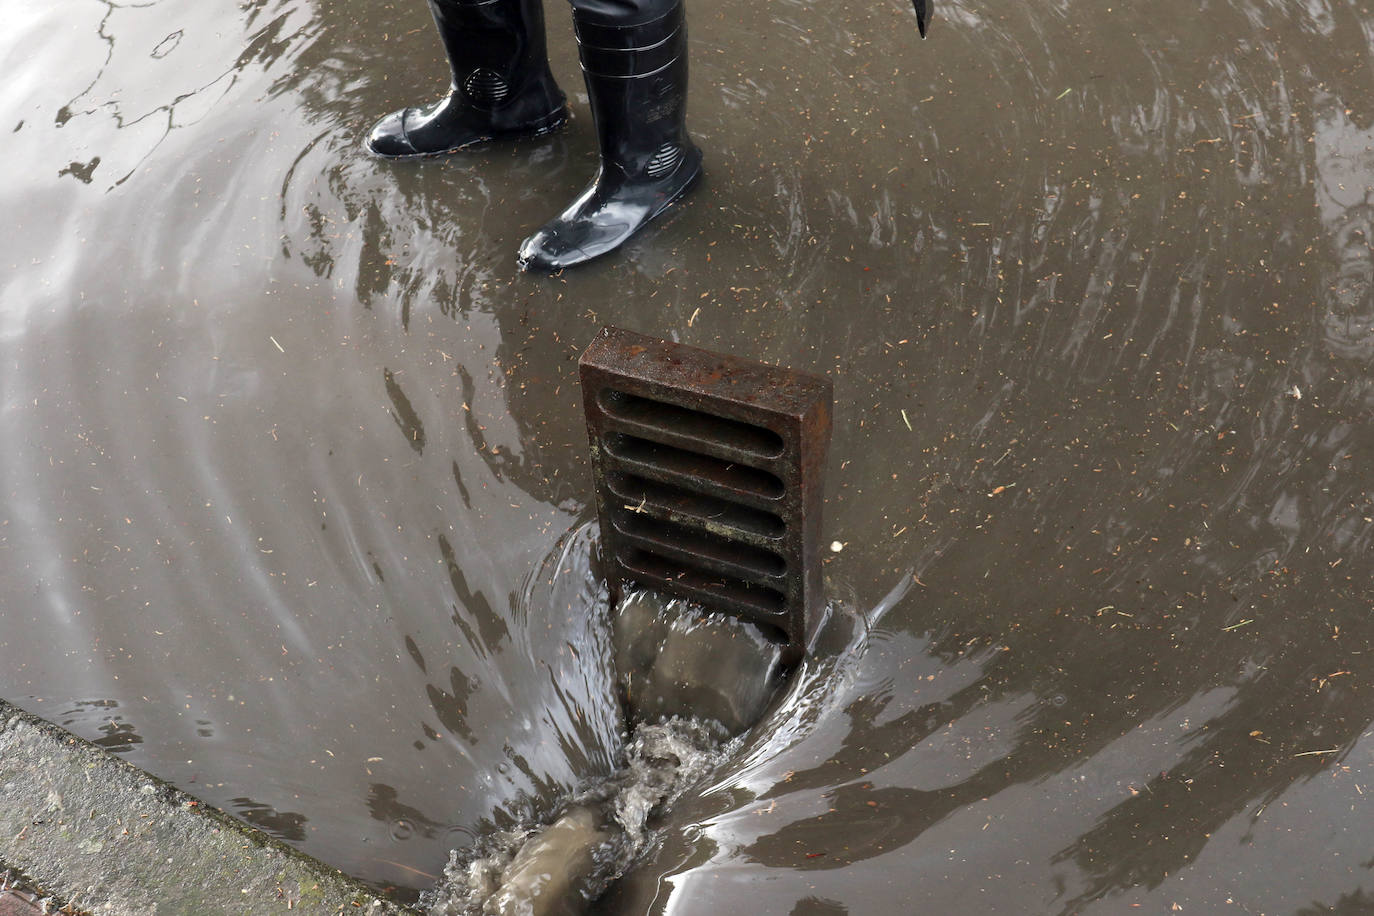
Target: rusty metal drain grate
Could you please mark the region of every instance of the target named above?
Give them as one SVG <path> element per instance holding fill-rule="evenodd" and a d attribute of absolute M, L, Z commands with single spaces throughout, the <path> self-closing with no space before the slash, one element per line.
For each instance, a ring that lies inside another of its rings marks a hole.
<path fill-rule="evenodd" d="M 805 651 L 823 610 L 820 562 L 822 482 L 831 431 L 832 385 L 826 378 L 681 345 L 614 328 L 605 328 L 581 356 L 580 365 L 585 408 L 592 448 L 605 571 L 615 595 L 625 580 L 674 593 L 772 629 L 786 645 L 793 662 Z"/>

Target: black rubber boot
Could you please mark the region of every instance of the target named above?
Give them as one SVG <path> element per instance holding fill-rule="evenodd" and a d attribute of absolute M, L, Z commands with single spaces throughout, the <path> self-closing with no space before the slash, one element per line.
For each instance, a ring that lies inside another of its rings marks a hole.
<path fill-rule="evenodd" d="M 578 264 L 612 251 L 686 192 L 701 173 L 701 153 L 688 137 L 685 125 L 688 61 L 683 3 L 677 2 L 667 14 L 649 23 L 627 27 L 603 24 L 573 10 L 579 50 L 600 145 L 600 165 L 596 178 L 568 208 L 523 243 L 517 260 L 523 269 L 551 271 Z"/>
<path fill-rule="evenodd" d="M 542 0 L 428 0 L 451 67 L 452 87 L 447 97 L 427 107 L 405 109 L 388 115 L 375 126 L 366 142 L 371 152 L 387 159 L 438 155 L 461 150 L 487 141 L 538 136 L 563 126 L 568 116 L 565 97 L 550 74 L 546 53 Z"/>

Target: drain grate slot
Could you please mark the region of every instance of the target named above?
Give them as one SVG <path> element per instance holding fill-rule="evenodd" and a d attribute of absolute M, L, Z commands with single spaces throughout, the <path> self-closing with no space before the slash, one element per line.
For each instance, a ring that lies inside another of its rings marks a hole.
<path fill-rule="evenodd" d="M 781 592 L 680 562 L 643 549 L 631 548 L 623 555 L 622 560 L 631 577 L 645 584 L 681 593 L 708 606 L 722 607 L 728 611 L 749 613 L 754 611 L 768 619 L 783 612 L 786 606 L 786 596 Z"/>
<path fill-rule="evenodd" d="M 787 659 L 796 661 L 809 643 L 823 613 L 820 567 L 822 480 L 830 436 L 831 385 L 826 379 L 606 327 L 583 355 L 580 364 L 601 524 L 603 566 L 614 594 L 626 580 L 677 594 L 768 628 L 785 642 Z"/>
<path fill-rule="evenodd" d="M 786 527 L 781 517 L 773 513 L 755 509 L 724 499 L 720 499 L 632 474 L 611 473 L 607 475 L 607 487 L 624 506 L 682 523 L 712 530 L 731 533 L 757 544 L 761 539 L 771 541 L 782 537 Z"/>
<path fill-rule="evenodd" d="M 712 415 L 703 412 L 608 389 L 598 397 L 602 410 L 628 430 L 638 430 L 643 437 L 693 450 L 710 451 L 727 460 L 774 459 L 783 453 L 784 443 L 779 435 L 765 428 Z"/>
<path fill-rule="evenodd" d="M 707 489 L 727 498 L 745 498 L 765 504 L 781 499 L 786 489 L 780 478 L 767 471 L 622 433 L 616 432 L 605 437 L 605 447 L 609 455 L 627 467 L 637 470 L 641 475 L 687 486 Z"/>
<path fill-rule="evenodd" d="M 785 574 L 787 567 L 786 560 L 776 552 L 688 528 L 674 523 L 621 510 L 613 516 L 616 530 L 638 545 L 664 556 L 676 557 L 685 562 L 699 562 L 703 565 L 726 574 L 753 581 L 777 579 Z"/>

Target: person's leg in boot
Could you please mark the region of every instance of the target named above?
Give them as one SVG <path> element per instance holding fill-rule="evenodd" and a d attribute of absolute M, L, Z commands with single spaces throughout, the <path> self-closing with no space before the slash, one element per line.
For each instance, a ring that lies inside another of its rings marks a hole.
<path fill-rule="evenodd" d="M 523 243 L 518 258 L 521 268 L 550 271 L 581 263 L 615 249 L 687 191 L 701 172 L 701 153 L 688 137 L 685 125 L 688 65 L 685 16 L 682 0 L 572 0 L 579 51 L 600 147 L 600 167 L 594 180 L 569 207 Z"/>
<path fill-rule="evenodd" d="M 396 111 L 377 123 L 366 142 L 373 154 L 387 158 L 429 156 L 461 150 L 487 141 L 538 136 L 563 126 L 568 116 L 565 97 L 550 73 L 546 53 L 542 0 L 428 0 L 450 65 L 452 78 L 450 94 L 432 105 Z"/>

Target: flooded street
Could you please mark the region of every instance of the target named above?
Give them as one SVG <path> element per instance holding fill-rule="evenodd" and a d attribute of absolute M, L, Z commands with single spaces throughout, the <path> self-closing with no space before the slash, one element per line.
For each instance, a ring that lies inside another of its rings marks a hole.
<path fill-rule="evenodd" d="M 1374 906 L 1374 616 L 1374 10 L 1361 0 L 939 3 L 925 43 L 906 0 L 691 0 L 691 129 L 706 156 L 706 179 L 689 198 L 614 255 L 553 279 L 516 271 L 519 242 L 567 203 L 595 170 L 596 146 L 565 8 L 548 4 L 550 59 L 575 113 L 559 135 L 417 164 L 370 159 L 359 143 L 378 116 L 441 94 L 448 76 L 426 7 L 417 0 L 19 0 L 0 43 L 9 225 L 0 255 L 0 694 L 349 873 L 408 894 L 434 884 L 449 854 L 495 828 L 549 816 L 569 793 L 606 776 L 621 758 L 576 357 L 605 324 L 830 376 L 837 398 L 826 511 L 827 579 L 838 622 L 777 707 L 669 817 L 660 846 L 609 892 L 605 914 L 780 914 L 1171 912 L 1352 913 Z"/>

